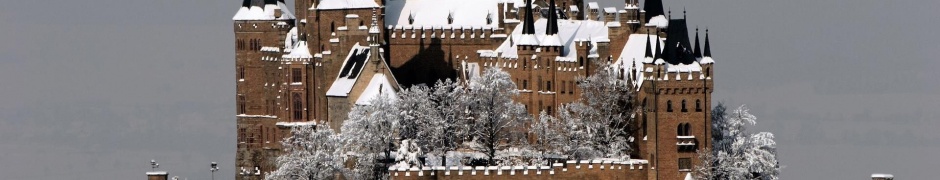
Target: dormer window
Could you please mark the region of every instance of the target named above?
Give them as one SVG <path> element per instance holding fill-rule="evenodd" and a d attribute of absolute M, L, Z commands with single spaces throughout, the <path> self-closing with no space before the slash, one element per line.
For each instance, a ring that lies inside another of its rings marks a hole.
<path fill-rule="evenodd" d="M 488 13 L 486 19 L 487 24 L 492 24 L 492 13 Z"/>
<path fill-rule="evenodd" d="M 409 16 L 409 25 L 413 25 L 415 16 L 414 12 L 413 14 L 412 12 Z"/>
<path fill-rule="evenodd" d="M 453 12 L 451 12 L 448 14 L 447 21 L 448 19 L 448 24 L 453 24 L 454 19 L 453 15 L 454 16 Z"/>

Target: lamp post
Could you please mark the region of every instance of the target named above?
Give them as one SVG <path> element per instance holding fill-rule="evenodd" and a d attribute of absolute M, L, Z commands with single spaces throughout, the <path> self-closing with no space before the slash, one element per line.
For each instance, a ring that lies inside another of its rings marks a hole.
<path fill-rule="evenodd" d="M 218 171 L 219 169 L 216 162 L 211 162 L 210 168 L 212 180 L 214 180 L 214 172 Z"/>

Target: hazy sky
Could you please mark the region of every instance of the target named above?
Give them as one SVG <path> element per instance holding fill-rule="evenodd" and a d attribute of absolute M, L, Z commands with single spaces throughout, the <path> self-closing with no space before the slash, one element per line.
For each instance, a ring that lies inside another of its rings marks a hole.
<path fill-rule="evenodd" d="M 231 19 L 241 0 L 162 0 L 140 1 L 112 0 L 47 0 L 43 1 L 18 1 L 0 6 L 0 153 L 0 172 L 4 179 L 144 179 L 151 159 L 157 159 L 170 175 L 196 179 L 209 179 L 209 162 L 218 161 L 223 169 L 215 174 L 220 179 L 232 179 L 234 175 L 235 130 L 234 77 L 234 38 Z M 710 27 L 713 54 L 716 59 L 715 99 L 733 107 L 746 103 L 758 118 L 758 125 L 749 130 L 774 132 L 777 139 L 783 179 L 867 179 L 871 173 L 891 173 L 900 179 L 933 179 L 940 161 L 940 133 L 934 132 L 940 125 L 940 33 L 936 32 L 940 26 L 940 1 L 838 0 L 663 0 L 675 18 L 681 16 L 683 7 L 687 7 L 690 27 Z"/>

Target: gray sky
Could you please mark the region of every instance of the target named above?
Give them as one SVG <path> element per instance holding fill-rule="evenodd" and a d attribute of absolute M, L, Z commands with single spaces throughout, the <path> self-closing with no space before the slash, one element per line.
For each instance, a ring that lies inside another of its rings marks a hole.
<path fill-rule="evenodd" d="M 169 0 L 147 1 L 105 0 L 84 1 L 48 0 L 44 1 L 17 1 L 0 7 L 0 138 L 0 173 L 7 179 L 143 179 L 150 159 L 157 159 L 162 165 L 160 169 L 189 179 L 209 179 L 208 163 L 216 160 L 224 168 L 216 174 L 221 179 L 233 179 L 235 142 L 234 93 L 234 43 L 230 19 L 241 2 L 237 0 Z M 716 64 L 716 99 L 733 107 L 746 103 L 758 118 L 758 125 L 750 130 L 774 132 L 777 138 L 784 179 L 866 179 L 872 173 L 892 173 L 901 179 L 932 179 L 940 162 L 940 133 L 933 132 L 940 124 L 940 81 L 933 78 L 940 77 L 940 33 L 935 32 L 940 24 L 940 1 L 830 0 L 749 1 L 739 0 L 663 0 L 677 18 L 687 6 L 690 26 L 709 27 Z"/>

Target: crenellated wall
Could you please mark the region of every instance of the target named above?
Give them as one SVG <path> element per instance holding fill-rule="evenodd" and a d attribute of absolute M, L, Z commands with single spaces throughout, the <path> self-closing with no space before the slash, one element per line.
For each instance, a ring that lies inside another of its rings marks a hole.
<path fill-rule="evenodd" d="M 404 168 L 390 169 L 390 179 L 395 180 L 488 180 L 494 179 L 515 180 L 538 180 L 571 179 L 611 180 L 620 179 L 647 179 L 647 174 L 648 165 L 642 160 L 635 162 L 613 161 L 571 161 L 564 163 L 556 163 L 551 166 L 509 166 L 443 167 L 435 167 L 413 168 L 408 169 Z"/>

